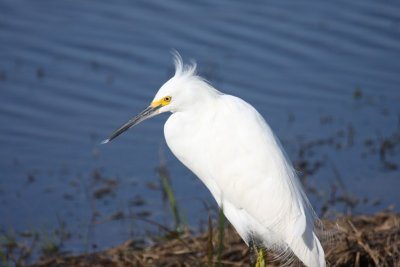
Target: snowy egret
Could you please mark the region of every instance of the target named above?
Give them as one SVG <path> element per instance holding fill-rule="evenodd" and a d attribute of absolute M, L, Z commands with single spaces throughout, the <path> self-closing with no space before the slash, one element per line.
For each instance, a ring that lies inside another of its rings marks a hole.
<path fill-rule="evenodd" d="M 221 93 L 196 74 L 196 64 L 184 65 L 179 54 L 175 52 L 175 75 L 160 88 L 149 107 L 116 130 L 103 143 L 109 142 L 130 128 L 147 119 L 163 112 L 172 112 L 165 125 L 164 131 L 166 142 L 175 156 L 195 174 L 199 177 L 210 191 L 228 219 L 248 246 L 262 247 L 274 250 L 287 258 L 294 254 L 307 266 L 326 266 L 324 251 L 317 237 L 315 229 L 316 216 L 289 161 L 276 137 L 260 114 L 249 104 L 240 98 Z"/>

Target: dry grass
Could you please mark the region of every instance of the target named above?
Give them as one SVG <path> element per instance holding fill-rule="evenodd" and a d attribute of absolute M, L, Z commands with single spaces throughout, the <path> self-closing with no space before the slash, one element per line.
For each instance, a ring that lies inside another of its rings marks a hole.
<path fill-rule="evenodd" d="M 372 216 L 340 217 L 336 222 L 324 221 L 324 226 L 330 235 L 325 242 L 324 246 L 326 253 L 328 265 L 333 267 L 346 266 L 400 266 L 400 215 L 391 213 L 379 213 Z M 87 266 L 194 266 L 217 266 L 217 254 L 215 250 L 210 259 L 210 233 L 205 233 L 198 236 L 193 236 L 187 233 L 178 238 L 160 243 L 144 249 L 138 249 L 133 246 L 134 242 L 129 241 L 117 247 L 101 252 L 76 256 L 58 257 L 44 259 L 33 266 L 37 267 L 62 266 L 74 266 L 78 267 Z M 231 227 L 227 227 L 225 231 L 224 250 L 221 256 L 221 266 L 248 266 L 248 249 Z M 214 249 L 218 244 L 218 232 L 212 234 Z M 267 262 L 274 256 L 267 254 Z M 279 265 L 279 262 L 274 262 L 273 265 Z"/>

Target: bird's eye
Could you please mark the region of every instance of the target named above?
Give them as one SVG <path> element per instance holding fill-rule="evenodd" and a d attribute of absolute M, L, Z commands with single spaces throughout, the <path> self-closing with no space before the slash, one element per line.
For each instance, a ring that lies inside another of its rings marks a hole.
<path fill-rule="evenodd" d="M 164 96 L 164 101 L 169 102 L 171 101 L 171 97 L 169 96 L 165 97 Z"/>

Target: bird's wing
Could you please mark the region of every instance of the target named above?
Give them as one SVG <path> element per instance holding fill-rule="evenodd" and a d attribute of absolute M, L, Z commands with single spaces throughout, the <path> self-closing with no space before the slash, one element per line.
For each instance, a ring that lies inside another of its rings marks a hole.
<path fill-rule="evenodd" d="M 280 145 L 269 127 L 261 116 L 253 107 L 242 100 L 233 96 L 223 95 L 219 99 L 214 118 L 210 123 L 207 150 L 208 163 L 207 173 L 212 175 L 214 180 L 220 189 L 222 197 L 238 208 L 243 209 L 261 225 L 270 229 L 283 238 L 293 238 L 301 236 L 305 231 L 307 224 L 313 224 L 306 218 L 313 218 L 313 212 L 297 178 Z"/>

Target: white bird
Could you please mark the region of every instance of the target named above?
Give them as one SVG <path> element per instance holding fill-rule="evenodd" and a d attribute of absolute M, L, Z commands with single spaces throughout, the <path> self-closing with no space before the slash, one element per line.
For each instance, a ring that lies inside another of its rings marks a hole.
<path fill-rule="evenodd" d="M 175 156 L 196 175 L 198 176 L 210 191 L 227 218 L 235 228 L 247 245 L 253 246 L 253 242 L 258 246 L 277 251 L 286 257 L 288 252 L 293 253 L 307 266 L 326 266 L 324 251 L 316 234 L 315 225 L 317 218 L 304 192 L 297 176 L 279 142 L 261 115 L 248 103 L 237 97 L 221 93 L 196 74 L 196 64 L 183 65 L 180 55 L 175 52 L 175 75 L 161 87 L 148 108 L 122 126 L 101 143 L 107 143 L 125 131 L 146 119 L 161 113 L 168 112 L 172 113 L 165 124 L 164 133 L 167 144 Z"/>

